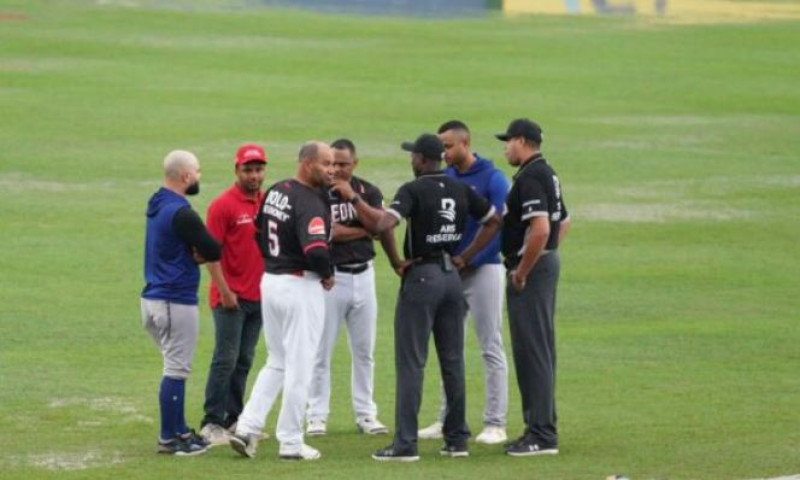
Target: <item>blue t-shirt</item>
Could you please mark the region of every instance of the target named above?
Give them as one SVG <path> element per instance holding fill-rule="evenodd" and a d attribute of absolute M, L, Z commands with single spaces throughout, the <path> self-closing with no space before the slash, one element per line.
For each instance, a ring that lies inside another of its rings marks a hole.
<path fill-rule="evenodd" d="M 475 161 L 465 173 L 461 173 L 453 167 L 449 167 L 445 170 L 446 174 L 463 182 L 470 186 L 476 193 L 485 198 L 496 208 L 497 212 L 502 214 L 504 210 L 506 197 L 509 189 L 509 183 L 502 171 L 495 167 L 491 160 L 485 159 L 474 153 Z M 486 264 L 500 264 L 500 232 L 498 232 L 487 245 L 470 261 L 470 266 L 477 267 Z M 480 226 L 476 220 L 469 218 L 461 242 L 456 250 L 457 254 L 462 252 L 473 240 Z"/>

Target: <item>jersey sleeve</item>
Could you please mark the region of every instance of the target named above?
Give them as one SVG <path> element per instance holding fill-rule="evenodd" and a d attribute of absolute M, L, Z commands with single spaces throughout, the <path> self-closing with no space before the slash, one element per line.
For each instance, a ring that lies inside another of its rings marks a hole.
<path fill-rule="evenodd" d="M 397 192 L 394 199 L 386 211 L 396 217 L 399 221 L 410 216 L 413 210 L 415 202 L 414 197 L 411 191 L 410 184 L 406 183 Z"/>
<path fill-rule="evenodd" d="M 330 222 L 325 209 L 328 207 L 320 201 L 311 201 L 311 199 L 303 199 L 304 207 L 298 213 L 295 226 L 296 230 L 296 234 L 303 252 L 305 255 L 310 249 L 322 247 L 327 249 L 330 232 Z"/>
<path fill-rule="evenodd" d="M 208 232 L 198 214 L 188 206 L 177 211 L 173 219 L 173 226 L 178 237 L 192 247 L 196 249 L 199 254 L 208 261 L 218 261 L 221 257 L 221 250 L 220 246 Z"/>
<path fill-rule="evenodd" d="M 383 209 L 383 196 L 381 191 L 376 187 L 372 185 L 366 185 L 362 184 L 365 188 L 365 193 L 363 197 L 366 200 L 367 204 L 374 208 Z"/>
<path fill-rule="evenodd" d="M 468 210 L 471 216 L 476 219 L 481 223 L 486 222 L 496 211 L 495 207 L 487 200 L 476 193 L 473 189 L 468 187 L 465 185 L 464 189 L 466 193 L 468 202 Z"/>
<path fill-rule="evenodd" d="M 488 185 L 488 198 L 489 200 L 498 212 L 503 212 L 505 207 L 505 203 L 508 195 L 510 186 L 508 181 L 502 171 L 496 170 L 494 174 L 491 178 Z"/>
<path fill-rule="evenodd" d="M 546 192 L 540 182 L 535 177 L 524 177 L 519 184 L 518 192 L 521 209 L 520 220 L 524 222 L 530 221 L 533 217 L 542 216 L 548 217 L 548 202 Z"/>

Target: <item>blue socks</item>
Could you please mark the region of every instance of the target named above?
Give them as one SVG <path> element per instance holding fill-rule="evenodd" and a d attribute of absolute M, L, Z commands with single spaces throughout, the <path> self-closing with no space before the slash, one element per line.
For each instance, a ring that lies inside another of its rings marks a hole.
<path fill-rule="evenodd" d="M 160 414 L 161 426 L 160 439 L 162 443 L 168 442 L 175 438 L 179 434 L 188 432 L 184 416 L 185 379 L 177 379 L 164 376 L 161 382 L 159 394 Z"/>

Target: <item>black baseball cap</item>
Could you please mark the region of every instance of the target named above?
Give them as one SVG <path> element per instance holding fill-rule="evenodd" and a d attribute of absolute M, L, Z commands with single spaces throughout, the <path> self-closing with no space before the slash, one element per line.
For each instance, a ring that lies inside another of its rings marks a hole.
<path fill-rule="evenodd" d="M 508 127 L 506 133 L 494 135 L 501 141 L 507 141 L 512 138 L 521 137 L 536 142 L 537 144 L 541 144 L 543 139 L 543 132 L 540 126 L 536 123 L 526 118 L 512 120 Z"/>
<path fill-rule="evenodd" d="M 431 134 L 422 134 L 413 142 L 404 142 L 400 145 L 402 149 L 409 152 L 421 154 L 426 159 L 440 161 L 444 152 L 444 147 L 438 136 Z"/>

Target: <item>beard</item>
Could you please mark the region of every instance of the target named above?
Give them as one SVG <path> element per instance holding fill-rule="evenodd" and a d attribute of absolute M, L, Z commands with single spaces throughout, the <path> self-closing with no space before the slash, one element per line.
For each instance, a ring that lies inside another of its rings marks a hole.
<path fill-rule="evenodd" d="M 186 195 L 189 196 L 197 195 L 199 192 L 200 188 L 199 181 L 195 181 L 194 183 L 190 184 L 187 188 L 185 192 Z"/>

